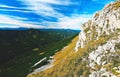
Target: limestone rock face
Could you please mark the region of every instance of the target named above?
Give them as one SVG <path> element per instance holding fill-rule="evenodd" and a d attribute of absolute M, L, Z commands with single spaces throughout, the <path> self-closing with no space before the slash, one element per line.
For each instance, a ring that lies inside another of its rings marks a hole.
<path fill-rule="evenodd" d="M 120 44 L 120 36 L 118 36 L 117 39 L 113 40 L 113 39 L 108 40 L 106 44 L 100 46 L 99 45 L 97 49 L 93 51 L 89 54 L 87 62 L 88 61 L 90 62 L 88 63 L 90 68 L 94 69 L 94 71 L 92 70 L 90 75 L 88 76 L 91 77 L 104 77 L 102 76 L 109 77 L 118 77 L 116 76 L 112 73 L 111 74 L 111 70 L 113 70 L 115 68 L 119 68 L 120 66 L 118 65 L 114 66 L 115 64 L 115 62 L 120 62 L 120 57 L 119 50 L 115 48 L 118 48 L 114 46 L 116 46 L 116 44 Z M 109 70 L 104 66 L 108 66 L 110 65 L 113 67 Z M 120 75 L 120 69 L 116 69 L 118 70 L 115 70 L 115 72 L 119 71 L 119 77 Z M 96 71 L 96 66 L 99 66 L 99 69 L 97 70 Z"/>
<path fill-rule="evenodd" d="M 75 51 L 78 52 L 80 48 L 84 48 L 86 45 L 92 41 L 98 40 L 102 37 L 109 37 L 109 38 L 104 44 L 97 46 L 94 50 L 90 51 L 86 57 L 84 57 L 84 59 L 87 63 L 86 67 L 88 67 L 90 68 L 90 72 L 89 77 L 120 77 L 120 1 L 119 1 L 112 3 L 106 6 L 105 6 L 103 10 L 98 12 L 94 15 L 92 19 L 82 25 L 81 28 L 82 31 L 79 34 L 79 39 L 77 43 L 76 44 Z M 81 75 L 80 77 L 85 77 Z"/>
<path fill-rule="evenodd" d="M 76 50 L 77 52 L 79 47 L 82 48 L 86 45 L 85 44 L 92 40 L 96 40 L 100 37 L 102 36 L 109 35 L 112 33 L 113 33 L 118 29 L 120 29 L 120 1 L 117 1 L 117 2 L 109 4 L 110 5 L 105 6 L 105 8 L 103 10 L 96 13 L 95 14 L 92 19 L 82 25 L 81 26 L 81 31 L 79 35 L 79 39 L 76 45 L 75 51 Z"/>

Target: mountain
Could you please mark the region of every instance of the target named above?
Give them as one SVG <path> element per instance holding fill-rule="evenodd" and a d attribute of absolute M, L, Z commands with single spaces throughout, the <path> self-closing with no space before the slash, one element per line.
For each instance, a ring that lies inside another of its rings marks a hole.
<path fill-rule="evenodd" d="M 71 40 L 72 39 L 79 33 L 79 31 L 66 29 L 37 29 L 39 30 L 33 29 L 27 29 L 23 30 L 19 29 L 20 30 L 0 30 L 0 77 L 25 77 L 28 73 L 32 72 L 36 68 L 48 63 L 47 59 L 48 60 L 50 56 L 54 55 L 57 50 L 59 50 L 68 44 Z M 33 67 L 31 67 L 41 59 L 45 57 L 46 57 L 46 60 L 38 64 L 37 64 Z"/>
<path fill-rule="evenodd" d="M 74 38 L 70 44 L 58 52 L 53 56 L 53 62 L 50 62 L 52 63 L 48 65 L 51 66 L 47 68 L 41 67 L 39 69 L 33 70 L 35 71 L 31 73 L 26 77 L 120 77 L 120 1 L 116 1 L 105 6 L 104 9 L 96 13 L 95 14 L 92 19 L 82 25 L 81 26 L 81 31 L 78 36 Z M 44 68 L 42 71 L 41 68 Z"/>

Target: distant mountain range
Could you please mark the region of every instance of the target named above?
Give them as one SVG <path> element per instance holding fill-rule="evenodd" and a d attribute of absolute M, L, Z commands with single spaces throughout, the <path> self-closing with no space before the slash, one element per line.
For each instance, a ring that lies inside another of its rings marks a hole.
<path fill-rule="evenodd" d="M 27 30 L 29 28 L 25 28 L 21 27 L 22 28 L 0 28 L 0 30 Z"/>
<path fill-rule="evenodd" d="M 73 30 L 71 29 L 61 29 L 57 28 L 59 29 L 55 28 L 56 29 L 52 28 L 29 28 L 21 27 L 19 28 L 0 28 L 0 30 L 27 30 L 31 29 L 42 30 Z M 75 31 L 79 31 L 81 30 L 77 30 Z"/>

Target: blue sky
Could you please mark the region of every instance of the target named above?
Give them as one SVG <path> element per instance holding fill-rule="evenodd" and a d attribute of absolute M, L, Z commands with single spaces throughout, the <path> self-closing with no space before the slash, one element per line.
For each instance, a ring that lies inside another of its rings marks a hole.
<path fill-rule="evenodd" d="M 80 29 L 80 25 L 90 19 L 95 12 L 100 10 L 107 4 L 114 1 L 115 0 L 0 0 L 0 28 L 18 28 L 22 27 L 29 28 L 56 28 L 73 29 Z"/>

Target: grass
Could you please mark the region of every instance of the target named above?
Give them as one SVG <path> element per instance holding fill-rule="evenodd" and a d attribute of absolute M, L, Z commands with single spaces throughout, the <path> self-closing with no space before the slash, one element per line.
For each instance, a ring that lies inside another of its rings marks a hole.
<path fill-rule="evenodd" d="M 35 74 L 29 75 L 26 77 L 79 77 L 80 75 L 84 75 L 82 76 L 87 77 L 90 72 L 89 73 L 90 69 L 91 68 L 84 66 L 87 65 L 88 62 L 87 61 L 83 61 L 83 57 L 84 59 L 86 55 L 87 56 L 90 51 L 91 51 L 97 46 L 103 43 L 107 40 L 107 37 L 102 37 L 99 39 L 98 40 L 89 42 L 84 48 L 79 48 L 79 50 L 76 54 L 74 49 L 76 44 L 76 43 L 78 39 L 78 37 L 75 37 L 72 41 L 67 47 L 67 48 L 56 53 L 54 57 L 55 60 L 54 65 L 51 69 L 50 67 L 49 69 L 42 72 Z"/>

